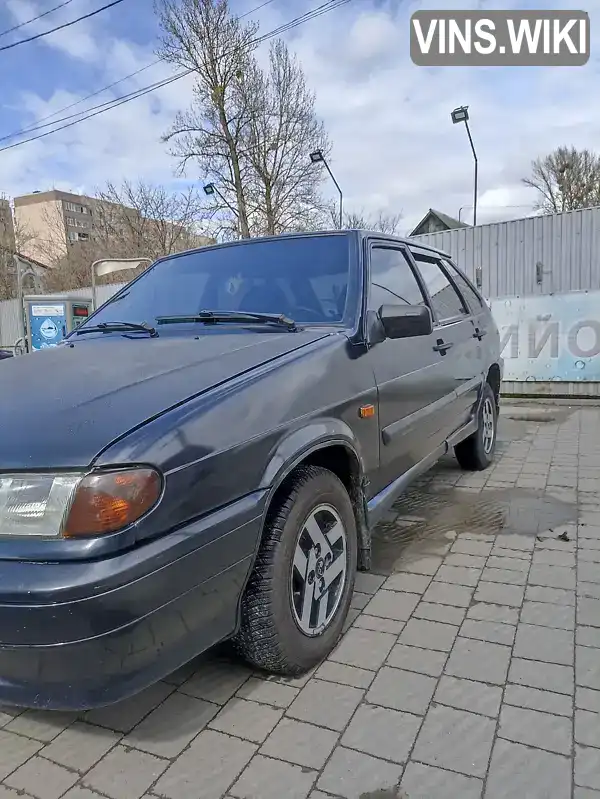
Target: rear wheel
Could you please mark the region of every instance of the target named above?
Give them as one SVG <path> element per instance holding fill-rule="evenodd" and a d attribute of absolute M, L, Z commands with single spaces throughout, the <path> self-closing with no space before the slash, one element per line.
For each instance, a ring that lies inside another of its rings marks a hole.
<path fill-rule="evenodd" d="M 484 470 L 492 463 L 495 453 L 497 430 L 497 400 L 491 387 L 486 383 L 483 389 L 482 396 L 478 411 L 478 429 L 470 436 L 455 447 L 455 453 L 460 466 L 464 469 L 471 471 Z"/>
<path fill-rule="evenodd" d="M 357 540 L 355 519 L 351 501 L 343 483 L 331 472 L 318 466 L 299 467 L 293 474 L 286 489 L 269 512 L 256 564 L 242 601 L 241 627 L 236 639 L 236 645 L 246 659 L 256 666 L 271 672 L 292 676 L 305 672 L 323 660 L 339 640 L 351 600 L 357 564 Z"/>

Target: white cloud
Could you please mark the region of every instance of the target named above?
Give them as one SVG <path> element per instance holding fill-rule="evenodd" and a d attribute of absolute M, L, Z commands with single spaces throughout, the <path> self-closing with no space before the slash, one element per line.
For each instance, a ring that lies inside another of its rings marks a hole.
<path fill-rule="evenodd" d="M 93 31 L 94 20 L 81 20 L 77 25 L 77 34 L 72 33 L 74 26 L 60 30 L 43 37 L 44 45 L 58 50 L 76 59 L 91 62 L 97 61 L 101 53 Z M 18 32 L 24 36 L 33 36 L 50 29 L 61 25 L 85 14 L 93 10 L 88 0 L 83 0 L 78 3 L 76 13 L 70 4 L 60 9 L 49 16 L 31 23 Z M 32 2 L 28 0 L 7 0 L 6 7 L 15 20 L 14 24 L 22 24 L 49 9 L 42 3 Z"/>
<path fill-rule="evenodd" d="M 526 215 L 533 193 L 520 182 L 534 158 L 562 144 L 595 148 L 600 138 L 600 107 L 595 101 L 600 70 L 594 56 L 586 67 L 517 70 L 472 68 L 427 69 L 413 66 L 408 53 L 408 18 L 416 8 L 440 6 L 438 2 L 402 4 L 391 0 L 372 9 L 365 0 L 359 0 L 302 26 L 290 33 L 290 44 L 301 60 L 334 144 L 332 167 L 344 191 L 347 208 L 404 212 L 403 228 L 410 229 L 430 206 L 454 216 L 463 206 L 462 219 L 471 219 L 473 160 L 463 125 L 452 126 L 449 113 L 456 105 L 470 105 L 471 126 L 479 158 L 479 218 L 481 222 Z M 159 140 L 178 110 L 187 106 L 191 95 L 191 81 L 183 80 L 60 133 L 2 153 L 3 189 L 13 195 L 58 184 L 88 191 L 108 179 L 137 178 L 171 182 L 175 164 Z M 144 48 L 105 32 L 89 41 L 91 28 L 74 26 L 64 39 L 54 37 L 53 46 L 74 59 L 87 58 L 103 68 L 98 85 L 111 82 L 155 59 L 152 41 Z M 65 74 L 52 97 L 46 100 L 27 94 L 22 98 L 30 119 L 38 119 L 75 100 Z M 107 94 L 93 99 L 91 105 L 156 80 L 171 72 L 159 64 Z M 275 2 L 259 13 L 264 33 L 298 13 Z M 16 19 L 29 16 L 34 5 L 20 0 L 8 0 Z M 593 46 L 600 42 L 594 26 L 600 11 L 600 0 L 589 0 L 587 7 L 592 19 Z M 493 4 L 495 8 L 521 5 L 508 2 Z M 460 7 L 488 5 L 474 1 Z M 559 6 L 558 2 L 548 1 L 542 7 Z M 560 7 L 579 5 L 569 0 Z"/>
<path fill-rule="evenodd" d="M 361 12 L 351 26 L 347 42 L 343 43 L 345 51 L 351 53 L 356 62 L 363 64 L 368 67 L 369 63 L 379 58 L 393 55 L 398 45 L 396 28 L 390 15 L 380 11 Z"/>

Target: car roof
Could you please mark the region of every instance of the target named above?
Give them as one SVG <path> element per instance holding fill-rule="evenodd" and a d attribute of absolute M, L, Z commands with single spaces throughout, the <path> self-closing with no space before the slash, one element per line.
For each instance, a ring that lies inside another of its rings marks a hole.
<path fill-rule="evenodd" d="M 361 240 L 374 238 L 378 240 L 383 240 L 416 248 L 448 258 L 452 257 L 446 252 L 414 240 L 409 237 L 402 237 L 373 230 L 353 228 L 354 229 L 332 229 L 313 231 L 284 233 L 276 235 L 249 238 L 217 243 L 161 257 L 156 262 L 196 252 L 201 252 L 208 249 L 220 248 L 234 246 L 244 246 L 259 242 L 278 241 L 284 238 L 309 238 L 333 235 L 358 236 Z"/>

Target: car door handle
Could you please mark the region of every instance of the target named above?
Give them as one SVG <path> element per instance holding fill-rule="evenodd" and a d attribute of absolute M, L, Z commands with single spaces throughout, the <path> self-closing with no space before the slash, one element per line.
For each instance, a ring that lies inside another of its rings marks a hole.
<path fill-rule="evenodd" d="M 475 328 L 475 330 L 473 334 L 473 337 L 478 338 L 476 339 L 480 340 L 487 334 L 487 330 L 478 328 Z"/>
<path fill-rule="evenodd" d="M 433 350 L 440 353 L 441 355 L 445 355 L 446 351 L 450 349 L 454 344 L 451 342 L 445 342 L 441 339 L 437 339 L 436 345 L 433 346 Z"/>

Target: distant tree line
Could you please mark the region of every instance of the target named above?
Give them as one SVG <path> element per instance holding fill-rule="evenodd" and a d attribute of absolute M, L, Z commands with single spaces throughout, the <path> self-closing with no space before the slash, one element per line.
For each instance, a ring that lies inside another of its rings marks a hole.
<path fill-rule="evenodd" d="M 157 53 L 161 59 L 179 69 L 191 70 L 193 85 L 189 106 L 180 111 L 162 138 L 175 160 L 175 171 L 187 188 L 176 192 L 152 183 L 110 183 L 94 192 L 93 231 L 87 240 L 64 245 L 66 233 L 62 215 L 46 219 L 47 235 L 35 244 L 41 260 L 49 265 L 47 290 L 66 290 L 90 285 L 90 264 L 98 258 L 157 257 L 194 247 L 204 235 L 220 240 L 336 228 L 340 220 L 324 184 L 328 177 L 322 163 L 312 163 L 308 154 L 318 148 L 330 160 L 333 146 L 316 111 L 315 94 L 307 86 L 302 65 L 281 38 L 273 40 L 262 63 L 256 56 L 261 39 L 258 23 L 236 18 L 227 0 L 157 0 L 156 10 L 161 31 Z M 342 226 L 368 228 L 390 233 L 398 232 L 401 213 L 346 211 Z M 16 293 L 15 277 L 12 271 L 13 251 L 0 237 L 0 299 Z M 23 248 L 36 236 L 33 231 L 15 230 L 14 246 Z M 109 280 L 130 279 L 131 273 L 115 274 Z M 213 183 L 213 193 L 207 196 L 201 188 Z"/>
<path fill-rule="evenodd" d="M 557 213 L 576 210 L 600 205 L 600 156 L 587 149 L 578 150 L 574 147 L 561 146 L 545 156 L 536 159 L 532 162 L 530 175 L 522 180 L 524 184 L 536 190 L 537 194 L 536 208 L 547 213 Z"/>

